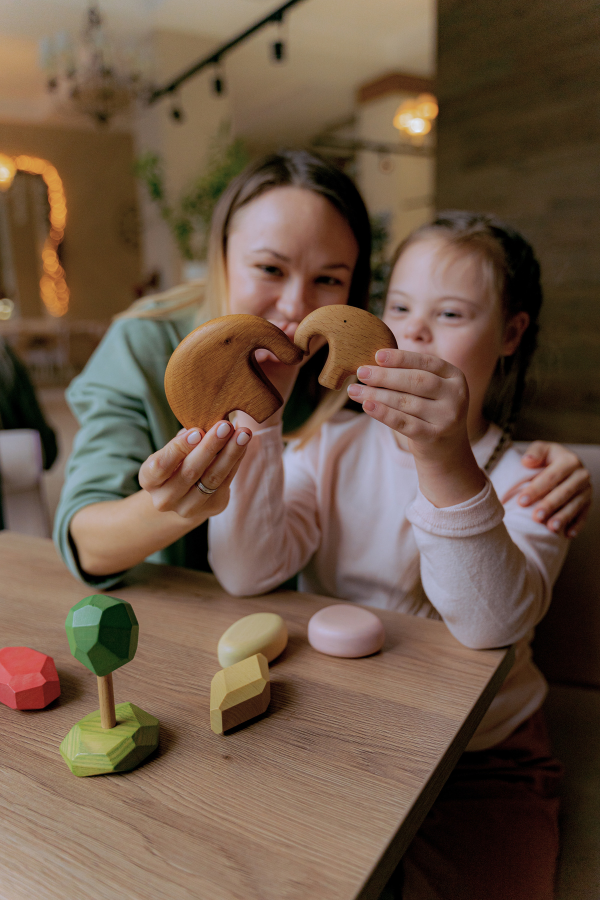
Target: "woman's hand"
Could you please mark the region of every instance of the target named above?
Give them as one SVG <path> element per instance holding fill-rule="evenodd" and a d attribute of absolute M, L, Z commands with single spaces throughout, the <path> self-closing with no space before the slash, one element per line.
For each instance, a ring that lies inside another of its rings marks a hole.
<path fill-rule="evenodd" d="M 544 469 L 529 482 L 518 497 L 518 501 L 521 506 L 529 506 L 535 504 L 532 514 L 537 521 L 545 523 L 550 530 L 557 533 L 561 532 L 572 538 L 577 536 L 583 527 L 591 504 L 592 490 L 589 473 L 575 453 L 559 444 L 541 441 L 536 441 L 530 445 L 522 460 L 524 466 Z"/>
<path fill-rule="evenodd" d="M 482 490 L 486 481 L 474 458 L 469 441 L 467 422 L 469 394 L 465 377 L 459 369 L 435 356 L 399 350 L 379 350 L 376 355 L 377 366 L 358 368 L 357 376 L 364 385 L 349 385 L 348 392 L 351 398 L 360 402 L 368 415 L 382 422 L 407 439 L 408 448 L 415 458 L 421 491 L 437 507 L 451 506 L 471 498 Z"/>
<path fill-rule="evenodd" d="M 150 496 L 155 509 L 160 512 L 175 512 L 184 519 L 207 518 L 223 511 L 228 503 L 230 483 L 240 463 L 252 434 L 247 428 L 235 428 L 227 421 L 218 422 L 206 433 L 197 429 L 183 429 L 164 447 L 150 456 L 141 466 L 139 474 L 140 485 Z M 197 485 L 199 480 L 205 488 L 216 491 L 211 494 L 203 493 Z"/>

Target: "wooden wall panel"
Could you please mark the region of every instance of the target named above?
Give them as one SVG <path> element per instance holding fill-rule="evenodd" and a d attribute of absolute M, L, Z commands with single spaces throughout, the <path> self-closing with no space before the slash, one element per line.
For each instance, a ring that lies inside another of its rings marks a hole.
<path fill-rule="evenodd" d="M 600 442 L 600 113 L 600 7 L 592 0 L 505 0 L 486 4 L 476 0 L 440 0 L 438 87 L 440 103 L 437 190 L 437 208 L 468 208 L 494 212 L 520 228 L 535 247 L 543 269 L 545 296 L 541 342 L 535 368 L 537 386 L 523 414 L 520 431 L 522 437 L 544 436 L 566 441 Z"/>

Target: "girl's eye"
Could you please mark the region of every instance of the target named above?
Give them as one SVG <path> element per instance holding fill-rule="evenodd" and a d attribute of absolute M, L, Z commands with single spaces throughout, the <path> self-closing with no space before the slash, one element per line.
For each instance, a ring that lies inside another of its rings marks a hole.
<path fill-rule="evenodd" d="M 339 286 L 343 283 L 340 280 L 332 276 L 323 276 L 325 275 L 317 277 L 316 282 L 318 284 L 323 284 L 327 286 Z"/>
<path fill-rule="evenodd" d="M 391 307 L 391 312 L 399 314 L 408 312 L 408 307 L 404 305 L 398 303 L 394 303 Z"/>
<path fill-rule="evenodd" d="M 440 316 L 448 320 L 457 320 L 462 318 L 462 314 L 454 310 L 444 310 L 440 312 Z"/>

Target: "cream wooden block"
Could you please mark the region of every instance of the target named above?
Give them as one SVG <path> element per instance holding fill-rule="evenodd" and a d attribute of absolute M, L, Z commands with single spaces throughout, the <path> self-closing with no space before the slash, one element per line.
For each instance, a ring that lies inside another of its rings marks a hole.
<path fill-rule="evenodd" d="M 270 677 L 267 659 L 260 653 L 221 670 L 214 677 L 211 684 L 210 715 L 211 728 L 215 733 L 220 734 L 266 711 L 270 701 Z"/>
<path fill-rule="evenodd" d="M 274 613 L 263 612 L 251 614 L 240 619 L 227 629 L 220 639 L 218 645 L 218 659 L 221 666 L 225 668 L 261 652 L 269 663 L 282 653 L 288 643 L 288 633 L 286 625 L 281 616 Z"/>
<path fill-rule="evenodd" d="M 387 348 L 396 349 L 397 343 L 391 330 L 379 318 L 364 310 L 344 305 L 330 305 L 314 310 L 301 322 L 296 331 L 294 341 L 304 352 L 308 352 L 311 338 L 316 335 L 321 335 L 326 338 L 329 346 L 329 354 L 325 365 L 318 379 L 320 384 L 329 389 L 340 390 L 348 377 L 356 373 L 357 369 L 363 365 L 376 365 L 375 355 L 378 350 Z"/>

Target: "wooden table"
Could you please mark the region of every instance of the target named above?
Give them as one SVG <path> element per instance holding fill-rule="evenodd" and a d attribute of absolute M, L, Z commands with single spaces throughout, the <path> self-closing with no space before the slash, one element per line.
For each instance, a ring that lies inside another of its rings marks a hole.
<path fill-rule="evenodd" d="M 0 895 L 3 900 L 118 900 L 341 900 L 377 898 L 512 664 L 511 651 L 472 651 L 459 644 L 440 622 L 378 610 L 388 635 L 381 654 L 352 661 L 319 655 L 306 643 L 307 619 L 331 599 L 289 591 L 246 600 L 229 597 L 211 576 L 176 568 L 143 565 L 115 595 L 131 601 L 140 624 L 140 644 L 134 661 L 114 674 L 116 702 L 131 701 L 160 718 L 162 739 L 157 754 L 132 773 L 91 778 L 75 778 L 60 757 L 59 744 L 74 723 L 97 706 L 96 678 L 70 655 L 63 624 L 70 606 L 92 592 L 69 575 L 49 541 L 4 532 L 0 533 L 0 646 L 28 645 L 53 655 L 61 678 L 62 696 L 44 711 L 18 712 L 0 705 Z M 224 736 L 216 736 L 209 728 L 209 689 L 217 666 L 217 639 L 234 620 L 253 611 L 276 611 L 284 616 L 290 631 L 289 647 L 272 667 L 272 701 L 266 715 Z"/>

